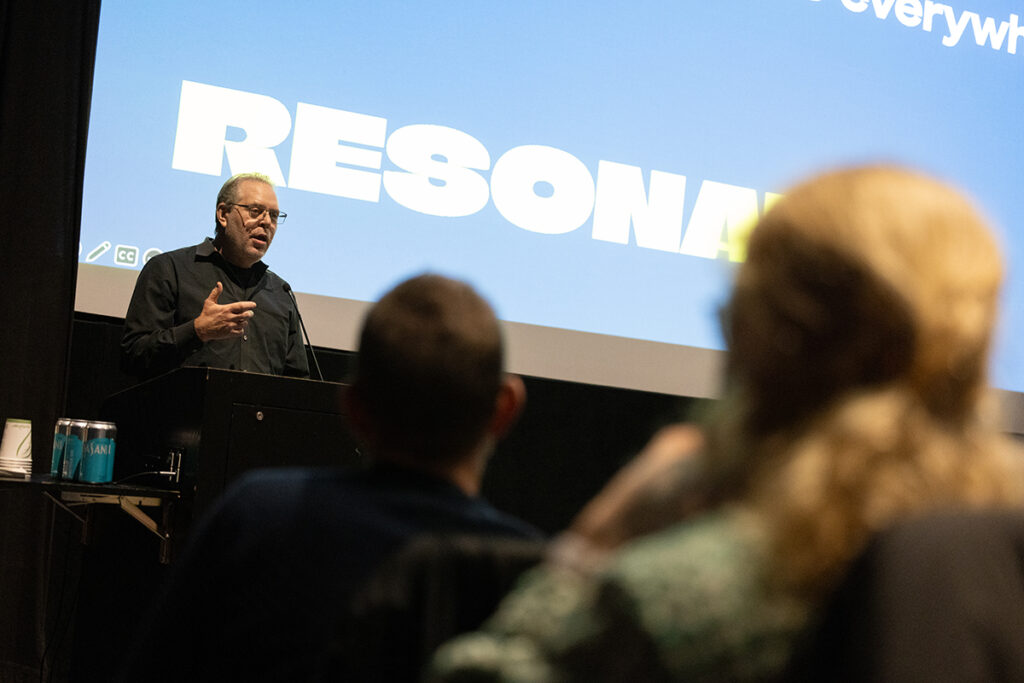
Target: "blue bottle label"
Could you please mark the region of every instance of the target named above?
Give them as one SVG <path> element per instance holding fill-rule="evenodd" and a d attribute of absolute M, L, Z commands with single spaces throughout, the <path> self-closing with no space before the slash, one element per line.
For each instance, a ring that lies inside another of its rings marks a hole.
<path fill-rule="evenodd" d="M 82 456 L 82 468 L 80 480 L 92 483 L 103 483 L 110 482 L 112 478 L 113 463 L 115 448 L 115 441 L 110 438 L 92 438 L 85 444 Z"/>

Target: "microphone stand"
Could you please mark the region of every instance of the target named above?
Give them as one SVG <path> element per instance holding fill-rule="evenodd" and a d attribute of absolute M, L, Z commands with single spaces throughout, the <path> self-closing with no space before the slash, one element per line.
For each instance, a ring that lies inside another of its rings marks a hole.
<path fill-rule="evenodd" d="M 301 331 L 306 341 L 306 345 L 313 360 L 320 381 L 324 380 L 319 364 L 311 343 L 309 336 L 298 308 L 297 300 L 289 284 L 285 281 L 283 287 L 291 299 L 300 324 Z"/>

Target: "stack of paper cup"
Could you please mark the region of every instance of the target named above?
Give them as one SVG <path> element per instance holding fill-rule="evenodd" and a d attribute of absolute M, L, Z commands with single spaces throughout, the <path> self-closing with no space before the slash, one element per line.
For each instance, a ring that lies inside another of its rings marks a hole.
<path fill-rule="evenodd" d="M 30 475 L 32 468 L 31 441 L 31 421 L 26 419 L 7 418 L 0 447 L 0 470 L 12 471 Z"/>

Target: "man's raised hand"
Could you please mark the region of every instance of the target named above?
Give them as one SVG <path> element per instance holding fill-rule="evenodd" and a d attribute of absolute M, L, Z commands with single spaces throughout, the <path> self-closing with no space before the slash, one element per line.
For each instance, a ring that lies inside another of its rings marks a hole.
<path fill-rule="evenodd" d="M 253 315 L 257 304 L 252 301 L 235 302 L 223 305 L 216 303 L 223 290 L 223 285 L 219 281 L 204 302 L 202 311 L 199 316 L 195 319 L 194 324 L 197 335 L 203 342 L 238 337 L 244 334 L 249 320 Z"/>

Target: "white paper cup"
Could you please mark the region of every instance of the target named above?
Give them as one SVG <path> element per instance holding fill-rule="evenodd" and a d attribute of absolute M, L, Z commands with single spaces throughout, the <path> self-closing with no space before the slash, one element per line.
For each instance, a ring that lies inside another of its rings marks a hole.
<path fill-rule="evenodd" d="M 31 464 L 32 459 L 31 448 L 31 421 L 26 419 L 7 418 L 0 447 L 0 460 L 5 464 Z"/>

